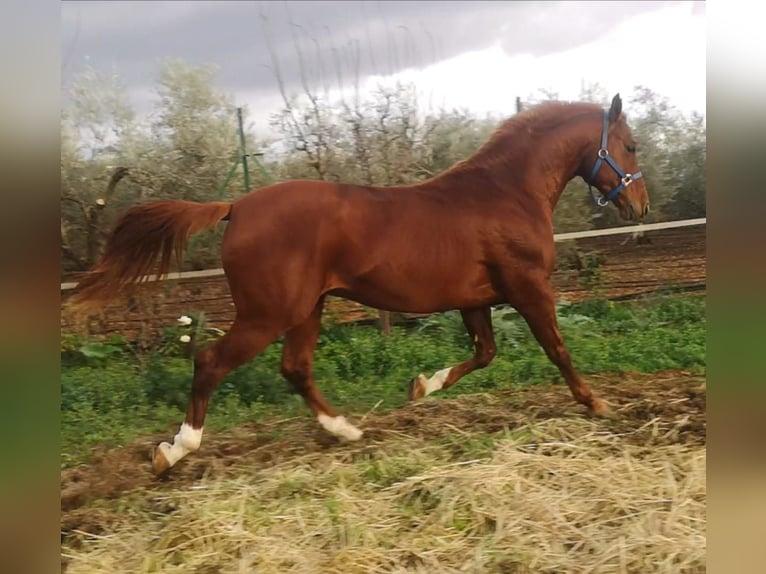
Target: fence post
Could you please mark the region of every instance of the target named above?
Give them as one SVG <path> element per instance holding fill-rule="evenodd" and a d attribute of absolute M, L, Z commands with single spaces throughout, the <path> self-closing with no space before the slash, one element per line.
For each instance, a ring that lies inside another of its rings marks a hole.
<path fill-rule="evenodd" d="M 517 96 L 516 99 L 516 112 L 519 113 L 522 111 L 522 105 L 521 100 L 519 96 Z"/>
<path fill-rule="evenodd" d="M 266 183 L 270 185 L 274 183 L 274 180 L 270 173 L 267 171 L 263 164 L 259 161 L 259 157 L 263 156 L 263 152 L 255 152 L 252 156 L 255 163 L 261 173 L 265 179 Z"/>
<path fill-rule="evenodd" d="M 250 182 L 248 164 L 247 160 L 248 156 L 247 155 L 243 125 L 242 108 L 238 106 L 237 110 L 241 151 L 241 155 L 243 166 L 245 188 L 245 192 L 250 191 Z"/>

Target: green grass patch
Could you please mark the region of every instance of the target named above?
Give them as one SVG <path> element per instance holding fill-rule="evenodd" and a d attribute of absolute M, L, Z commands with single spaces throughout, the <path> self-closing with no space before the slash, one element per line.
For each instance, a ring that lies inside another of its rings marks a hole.
<path fill-rule="evenodd" d="M 187 347 L 177 342 L 185 327 L 169 326 L 165 340 L 157 348 L 140 354 L 119 338 L 97 343 L 69 335 L 62 335 L 61 407 L 62 464 L 66 466 L 86 460 L 94 445 L 117 447 L 147 433 L 175 431 L 184 416 L 190 391 L 193 368 Z M 457 312 L 449 312 L 395 329 L 388 338 L 371 326 L 326 326 L 321 336 L 315 360 L 315 376 L 325 396 L 344 411 L 365 411 L 378 404 L 379 411 L 404 405 L 408 380 L 421 372 L 428 374 L 467 359 L 472 353 L 472 343 Z M 706 348 L 705 297 L 663 296 L 638 301 L 617 303 L 605 301 L 560 306 L 558 314 L 562 333 L 577 369 L 584 375 L 602 372 L 653 372 L 669 369 L 686 369 L 696 373 L 705 372 Z M 281 341 L 269 346 L 260 356 L 228 375 L 218 388 L 210 404 L 206 429 L 220 430 L 263 418 L 308 415 L 301 398 L 294 394 L 280 374 Z M 448 396 L 505 389 L 512 385 L 561 382 L 561 378 L 518 315 L 503 307 L 492 313 L 499 353 L 488 368 L 474 372 L 441 394 Z M 188 328 L 200 334 L 201 328 L 193 325 Z"/>

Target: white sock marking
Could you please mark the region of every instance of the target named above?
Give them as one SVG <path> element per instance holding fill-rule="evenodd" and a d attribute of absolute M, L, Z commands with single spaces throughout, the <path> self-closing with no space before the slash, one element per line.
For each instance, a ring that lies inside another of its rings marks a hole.
<path fill-rule="evenodd" d="M 344 416 L 331 417 L 325 414 L 319 414 L 317 418 L 319 423 L 329 432 L 337 436 L 350 441 L 355 441 L 360 439 L 363 434 L 362 431 L 347 421 Z"/>
<path fill-rule="evenodd" d="M 452 368 L 450 367 L 441 370 L 435 373 L 432 377 L 425 381 L 424 388 L 424 397 L 436 391 L 441 390 Z"/>
<path fill-rule="evenodd" d="M 179 432 L 175 435 L 173 445 L 166 442 L 161 443 L 158 447 L 164 455 L 172 467 L 175 464 L 186 455 L 199 449 L 203 432 L 203 428 L 197 429 L 193 429 L 188 423 L 183 423 L 180 428 Z"/>

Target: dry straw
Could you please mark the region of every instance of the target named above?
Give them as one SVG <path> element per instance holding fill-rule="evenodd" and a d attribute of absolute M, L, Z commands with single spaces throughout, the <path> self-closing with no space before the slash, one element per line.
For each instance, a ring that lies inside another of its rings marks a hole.
<path fill-rule="evenodd" d="M 216 478 L 199 480 L 193 487 L 158 490 L 103 510 L 112 514 L 110 530 L 95 536 L 82 534 L 62 549 L 67 572 L 287 573 L 445 572 L 500 573 L 599 573 L 704 572 L 706 551 L 706 453 L 704 445 L 673 443 L 685 419 L 661 425 L 655 420 L 629 433 L 607 432 L 596 421 L 574 418 L 545 420 L 491 436 L 463 431 L 453 433 L 449 441 L 428 441 L 399 432 L 374 446 L 305 454 L 265 468 L 240 467 Z"/>

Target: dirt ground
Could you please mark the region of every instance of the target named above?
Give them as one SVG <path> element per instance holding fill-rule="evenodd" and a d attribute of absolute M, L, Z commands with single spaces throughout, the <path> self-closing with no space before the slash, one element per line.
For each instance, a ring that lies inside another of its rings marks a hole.
<path fill-rule="evenodd" d="M 448 399 L 433 395 L 427 399 L 384 414 L 349 413 L 349 418 L 366 432 L 359 443 L 341 444 L 322 430 L 310 416 L 244 425 L 226 433 L 209 433 L 204 437 L 201 450 L 181 461 L 164 477 L 155 477 L 150 470 L 151 452 L 157 443 L 170 438 L 165 434 L 144 437 L 123 448 L 97 453 L 89 464 L 61 471 L 61 528 L 62 542 L 75 530 L 97 534 L 109 526 L 102 521 L 106 515 L 99 508 L 99 501 L 129 496 L 131 492 L 159 492 L 234 473 L 246 465 L 274 465 L 311 452 L 344 450 L 352 457 L 366 450 L 372 450 L 391 437 L 404 435 L 432 440 L 451 433 L 496 433 L 526 425 L 537 420 L 585 417 L 583 408 L 573 402 L 567 388 L 562 385 L 548 385 Z M 679 371 L 650 374 L 623 374 L 588 376 L 589 383 L 612 407 L 614 418 L 598 422 L 607 433 L 618 433 L 632 444 L 650 449 L 656 445 L 674 444 L 706 445 L 706 378 Z"/>

